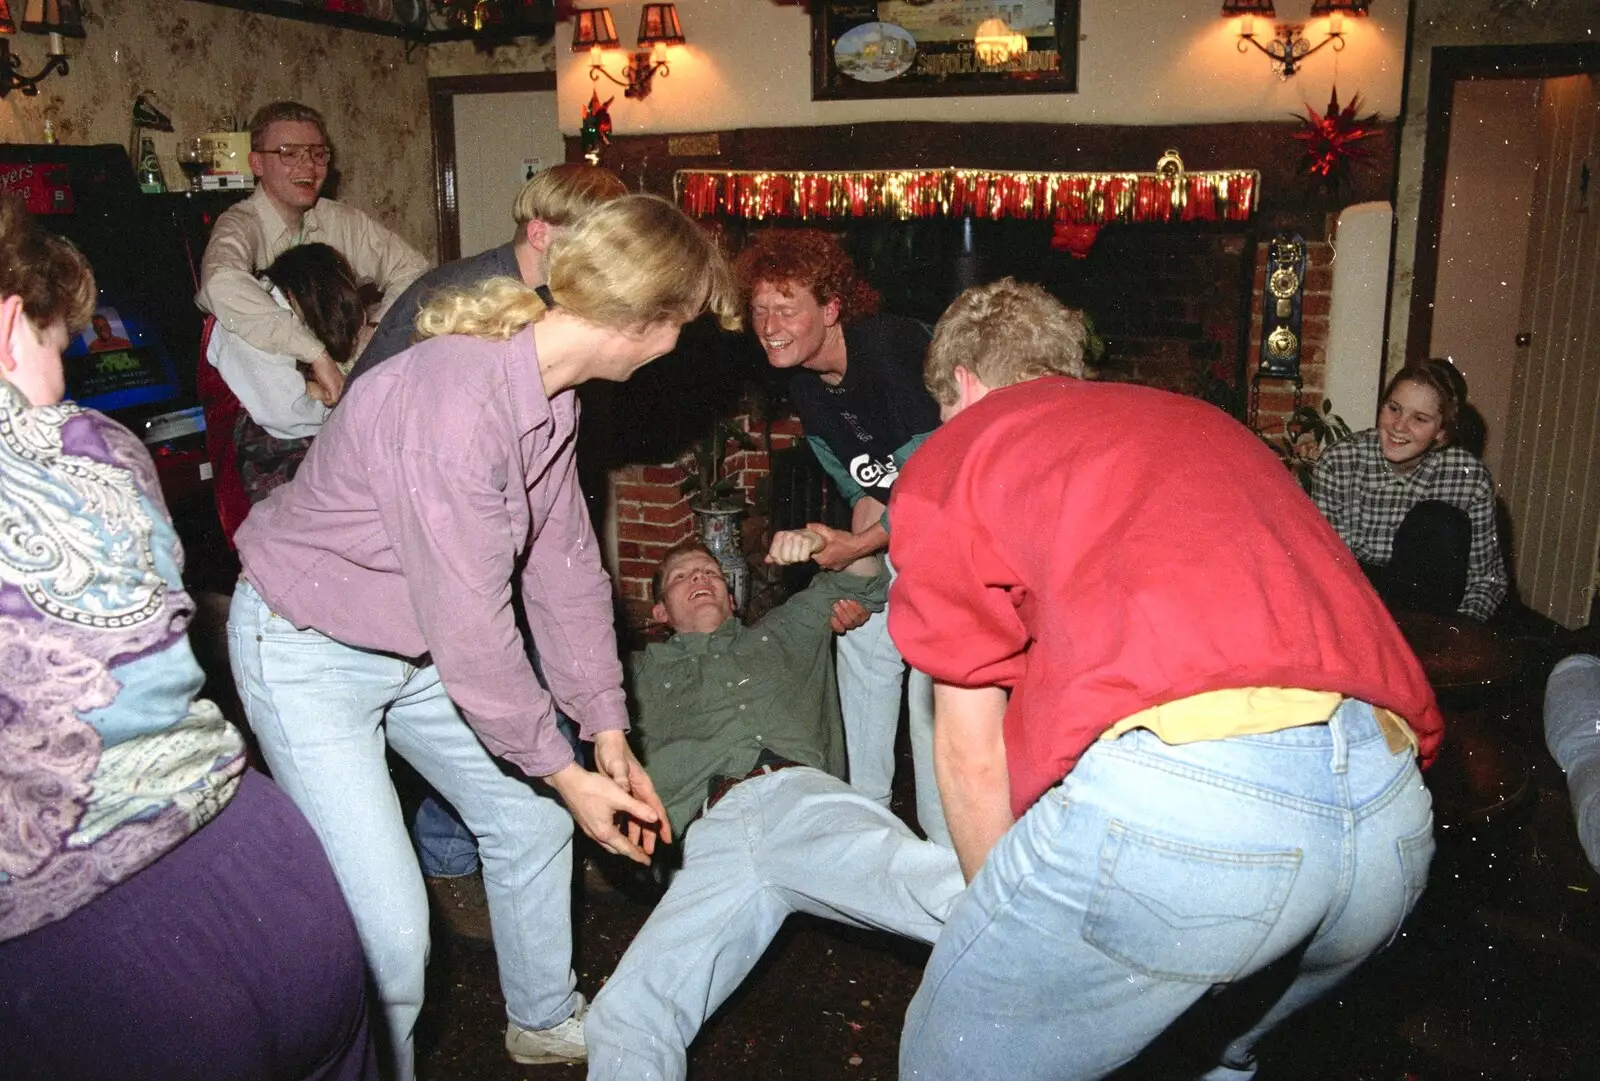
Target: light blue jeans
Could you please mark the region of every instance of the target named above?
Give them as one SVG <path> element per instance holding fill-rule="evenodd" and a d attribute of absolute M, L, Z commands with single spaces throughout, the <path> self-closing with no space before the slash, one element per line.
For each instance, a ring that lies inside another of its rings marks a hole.
<path fill-rule="evenodd" d="M 911 668 L 908 679 L 906 665 L 888 630 L 888 607 L 861 626 L 843 635 L 837 643 L 837 678 L 851 784 L 880 805 L 889 807 L 895 764 L 895 740 L 899 719 L 903 683 L 906 696 L 918 821 L 928 839 L 948 847 L 952 846 L 938 791 L 933 764 L 933 684 L 930 676 Z"/>
<path fill-rule="evenodd" d="M 276 616 L 248 583 L 241 581 L 235 591 L 229 621 L 230 658 L 241 701 L 274 778 L 309 820 L 328 856 L 353 915 L 382 1009 L 391 1058 L 390 1076 L 400 1081 L 413 1078 L 413 1029 L 422 1004 L 429 942 L 427 896 L 384 755 L 390 746 L 455 807 L 477 838 L 507 1014 L 516 1025 L 539 1030 L 559 1024 L 574 1012 L 578 1001 L 571 963 L 572 819 L 563 807 L 491 757 L 451 703 L 434 666 L 418 667 L 399 657 L 354 648 Z"/>
<path fill-rule="evenodd" d="M 477 839 L 450 804 L 429 786 L 414 812 L 411 831 L 423 875 L 432 878 L 451 878 L 468 876 L 477 872 L 479 867 Z M 556 715 L 557 725 L 568 740 L 577 759 L 583 761 L 583 750 L 575 724 L 558 711 Z"/>
<path fill-rule="evenodd" d="M 1253 1046 L 1273 1025 L 1322 995 L 1393 938 L 1423 890 L 1434 848 L 1430 797 L 1408 750 L 1391 754 L 1367 704 L 1346 700 L 1328 723 L 1263 735 L 1169 746 L 1144 729 L 1093 745 L 1063 782 L 1045 794 L 998 843 L 951 914 L 909 1009 L 900 1052 L 903 1081 L 968 1081 L 975 1078 L 1064 1081 L 1100 1078 L 1127 1062 L 1207 992 L 1242 979 L 1283 957 L 1298 967 L 1283 994 L 1262 1004 L 1256 1023 L 1230 1044 L 1210 1079 L 1244 1079 L 1254 1075 Z"/>
<path fill-rule="evenodd" d="M 791 768 L 741 782 L 686 831 L 683 866 L 593 1003 L 585 1019 L 590 1081 L 678 1081 L 685 1076 L 687 1049 L 703 1023 L 753 969 L 789 914 L 802 911 L 855 926 L 886 930 L 930 943 L 964 885 L 953 850 L 918 839 L 897 817 L 850 786 L 815 768 Z"/>
<path fill-rule="evenodd" d="M 1600 658 L 1587 654 L 1578 654 L 1566 658 L 1556 665 L 1547 682 L 1544 706 L 1544 724 L 1548 748 L 1566 776 L 1580 842 L 1591 864 L 1600 871 Z"/>

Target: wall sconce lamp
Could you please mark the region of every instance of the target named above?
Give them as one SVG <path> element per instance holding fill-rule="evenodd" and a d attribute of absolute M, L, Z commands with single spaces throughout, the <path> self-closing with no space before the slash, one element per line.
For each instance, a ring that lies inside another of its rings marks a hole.
<path fill-rule="evenodd" d="M 69 74 L 63 38 L 67 36 L 84 38 L 80 8 L 76 0 L 25 0 L 20 28 L 25 32 L 50 36 L 46 65 L 37 73 L 29 77 L 21 73 L 21 59 L 11 52 L 9 37 L 17 32 L 17 24 L 12 15 L 8 0 L 0 0 L 0 98 L 7 96 L 11 90 L 18 89 L 25 96 L 37 96 L 39 83 L 52 73 Z"/>
<path fill-rule="evenodd" d="M 589 73 L 592 81 L 598 81 L 602 75 L 617 85 L 624 87 L 625 97 L 641 100 L 649 95 L 653 78 L 658 71 L 664 78 L 670 74 L 666 53 L 666 46 L 686 44 L 673 3 L 648 3 L 643 6 L 637 37 L 637 45 L 620 78 L 605 70 L 602 60 L 603 50 L 620 46 L 609 7 L 575 11 L 572 50 L 578 52 L 587 49 L 591 55 Z"/>
<path fill-rule="evenodd" d="M 1255 18 L 1259 16 L 1270 20 L 1276 17 L 1273 0 L 1224 0 L 1222 11 L 1224 17 L 1239 17 L 1238 50 L 1243 54 L 1252 46 L 1270 58 L 1274 72 L 1284 81 L 1296 74 L 1305 58 L 1331 44 L 1336 52 L 1345 48 L 1343 16 L 1366 17 L 1372 0 L 1314 0 L 1310 13 L 1311 18 L 1329 17 L 1328 32 L 1321 42 L 1314 44 L 1304 36 L 1304 23 L 1277 23 L 1265 45 L 1257 39 Z"/>

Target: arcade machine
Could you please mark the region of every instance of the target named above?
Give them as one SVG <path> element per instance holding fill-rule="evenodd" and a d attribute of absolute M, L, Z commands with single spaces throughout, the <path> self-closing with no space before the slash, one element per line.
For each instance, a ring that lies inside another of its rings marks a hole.
<path fill-rule="evenodd" d="M 84 252 L 94 270 L 99 293 L 92 325 L 73 340 L 63 357 L 69 398 L 112 416 L 140 436 L 151 450 L 167 502 L 187 553 L 186 578 L 191 586 L 229 591 L 238 568 L 217 523 L 204 444 L 204 421 L 193 387 L 203 317 L 193 301 L 200 250 L 190 224 L 197 211 L 178 196 L 142 195 L 126 152 L 118 145 L 82 146 L 0 144 L 0 191 L 21 194 L 45 228 L 68 238 Z"/>

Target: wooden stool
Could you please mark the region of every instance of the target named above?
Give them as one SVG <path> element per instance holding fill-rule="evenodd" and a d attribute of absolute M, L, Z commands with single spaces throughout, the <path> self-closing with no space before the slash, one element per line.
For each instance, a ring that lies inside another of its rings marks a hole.
<path fill-rule="evenodd" d="M 1445 617 L 1422 613 L 1397 612 L 1394 619 L 1423 666 L 1447 722 L 1439 755 L 1423 776 L 1434 798 L 1436 820 L 1445 825 L 1493 819 L 1523 801 L 1530 791 L 1531 758 L 1524 744 L 1497 722 L 1492 707 L 1498 694 L 1515 685 L 1526 666 L 1525 651 L 1518 642 L 1495 633 L 1479 622 L 1461 616 Z"/>

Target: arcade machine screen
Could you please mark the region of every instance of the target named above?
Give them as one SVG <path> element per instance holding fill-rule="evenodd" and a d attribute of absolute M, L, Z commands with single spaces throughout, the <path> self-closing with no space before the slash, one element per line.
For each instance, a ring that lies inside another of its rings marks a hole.
<path fill-rule="evenodd" d="M 162 342 L 159 331 L 138 310 L 117 303 L 102 290 L 90 325 L 73 340 L 63 354 L 68 396 L 81 405 L 114 415 L 153 405 L 170 405 L 184 393 L 169 351 Z"/>

